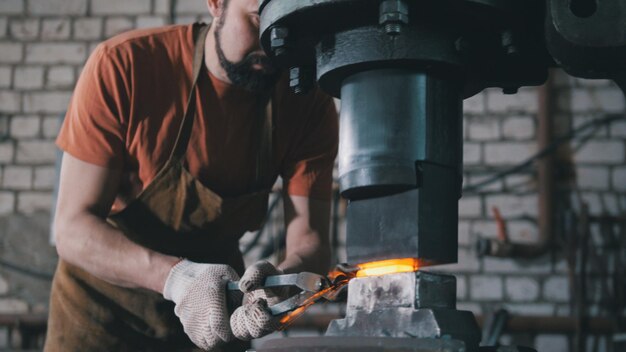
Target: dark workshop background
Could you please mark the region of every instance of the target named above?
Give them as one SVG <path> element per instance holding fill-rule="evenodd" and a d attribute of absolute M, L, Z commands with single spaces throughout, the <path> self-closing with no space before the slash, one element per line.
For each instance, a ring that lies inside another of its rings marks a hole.
<path fill-rule="evenodd" d="M 460 202 L 459 243 L 459 264 L 434 269 L 453 273 L 457 276 L 459 309 L 466 309 L 485 319 L 501 307 L 514 316 L 571 317 L 601 317 L 614 321 L 624 317 L 625 225 L 626 195 L 625 100 L 620 90 L 609 81 L 573 79 L 560 71 L 553 71 L 549 83 L 542 88 L 522 88 L 517 95 L 503 95 L 500 90 L 491 89 L 466 100 L 464 106 L 464 184 L 469 187 Z M 0 0 L 0 324 L 0 349 L 20 345 L 29 335 L 27 318 L 42 321 L 47 311 L 50 283 L 48 276 L 54 271 L 58 255 L 50 244 L 50 223 L 58 153 L 54 141 L 76 80 L 88 55 L 100 41 L 130 29 L 208 20 L 205 0 Z M 260 236 L 248 233 L 242 242 L 248 263 L 262 256 L 279 256 L 281 244 L 281 204 L 277 200 L 270 220 Z M 569 351 L 575 334 L 537 333 L 528 329 L 503 336 L 502 342 L 532 345 L 540 351 Z M 533 249 L 527 258 L 480 257 L 475 245 L 479 239 L 490 239 L 495 243 L 522 243 Z M 332 231 L 336 262 L 341 262 L 344 255 L 343 201 L 335 196 Z M 587 336 L 589 350 L 605 351 L 609 336 L 601 331 Z M 344 309 L 339 303 L 312 307 L 310 315 L 331 316 Z M 290 331 L 291 336 L 314 335 L 323 331 L 323 324 L 306 326 L 302 324 Z M 501 217 L 494 216 L 494 207 L 499 210 Z"/>

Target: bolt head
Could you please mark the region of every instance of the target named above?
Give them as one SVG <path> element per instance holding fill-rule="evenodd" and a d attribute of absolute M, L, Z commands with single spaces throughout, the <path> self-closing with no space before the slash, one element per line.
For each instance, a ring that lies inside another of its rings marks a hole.
<path fill-rule="evenodd" d="M 409 16 L 408 6 L 406 2 L 402 0 L 386 0 L 381 3 L 379 9 L 379 24 L 384 25 L 390 23 L 409 24 Z"/>
<path fill-rule="evenodd" d="M 460 37 L 455 41 L 455 49 L 459 52 L 461 53 L 466 52 L 470 49 L 471 45 L 471 44 L 466 38 Z"/>
<path fill-rule="evenodd" d="M 287 28 L 285 27 L 273 27 L 270 32 L 270 42 L 271 48 L 275 48 L 284 47 L 286 44 L 287 39 L 289 32 Z"/>
<path fill-rule="evenodd" d="M 381 2 L 379 9 L 380 14 L 381 13 L 390 12 L 396 12 L 404 14 L 408 16 L 408 5 L 405 1 L 401 0 L 386 0 Z"/>
<path fill-rule="evenodd" d="M 397 12 L 391 12 L 389 13 L 382 13 L 379 17 L 379 24 L 395 23 L 408 24 L 409 20 L 408 15 Z"/>

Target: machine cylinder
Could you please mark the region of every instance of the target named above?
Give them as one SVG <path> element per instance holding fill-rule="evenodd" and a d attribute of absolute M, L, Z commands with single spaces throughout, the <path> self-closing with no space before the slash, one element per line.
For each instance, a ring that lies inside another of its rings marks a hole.
<path fill-rule="evenodd" d="M 462 102 L 459 85 L 455 80 L 439 78 L 419 71 L 403 69 L 377 69 L 354 74 L 343 81 L 341 92 L 341 121 L 339 155 L 339 177 L 341 192 L 348 199 L 361 199 L 388 195 L 420 187 L 420 162 L 428 162 L 460 172 L 462 159 L 462 139 L 461 128 Z"/>

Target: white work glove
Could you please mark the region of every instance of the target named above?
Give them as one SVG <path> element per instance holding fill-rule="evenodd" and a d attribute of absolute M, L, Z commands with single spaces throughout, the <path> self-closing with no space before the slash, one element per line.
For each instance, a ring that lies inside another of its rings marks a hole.
<path fill-rule="evenodd" d="M 163 297 L 175 303 L 175 314 L 179 317 L 185 332 L 194 344 L 203 349 L 210 350 L 221 344 L 233 340 L 233 335 L 230 326 L 227 305 L 227 290 L 226 285 L 229 280 L 235 281 L 239 278 L 234 269 L 227 265 L 219 264 L 205 264 L 195 263 L 188 260 L 182 260 L 171 269 L 164 287 Z"/>
<path fill-rule="evenodd" d="M 276 330 L 280 327 L 280 317 L 276 317 L 272 315 L 268 307 L 278 303 L 287 298 L 288 288 L 259 289 L 263 284 L 267 276 L 278 275 L 283 274 L 282 270 L 278 269 L 266 261 L 259 261 L 248 268 L 239 281 L 239 288 L 244 293 L 243 304 L 232 313 L 230 320 L 230 325 L 234 336 L 241 340 L 245 341 L 264 336 Z"/>

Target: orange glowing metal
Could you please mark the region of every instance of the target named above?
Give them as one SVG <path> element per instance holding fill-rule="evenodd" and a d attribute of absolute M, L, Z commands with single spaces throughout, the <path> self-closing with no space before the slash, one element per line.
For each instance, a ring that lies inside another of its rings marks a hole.
<path fill-rule="evenodd" d="M 305 300 L 300 307 L 284 315 L 280 320 L 281 326 L 278 330 L 284 330 L 296 319 L 304 313 L 308 307 L 315 303 L 319 298 L 324 297 L 329 299 L 338 293 L 341 288 L 348 284 L 351 279 L 355 277 L 377 276 L 382 275 L 395 273 L 412 272 L 417 271 L 420 266 L 420 261 L 416 258 L 403 258 L 358 264 L 358 270 L 351 270 L 348 272 L 340 270 L 335 270 L 331 272 L 327 276 L 332 283 L 330 287 L 321 290 Z M 427 265 L 427 261 L 421 263 Z"/>
<path fill-rule="evenodd" d="M 372 262 L 360 264 L 358 265 L 359 269 L 356 274 L 357 277 L 377 276 L 395 273 L 412 272 L 419 270 L 419 262 L 417 258 L 403 258 L 401 259 L 394 259 Z"/>

